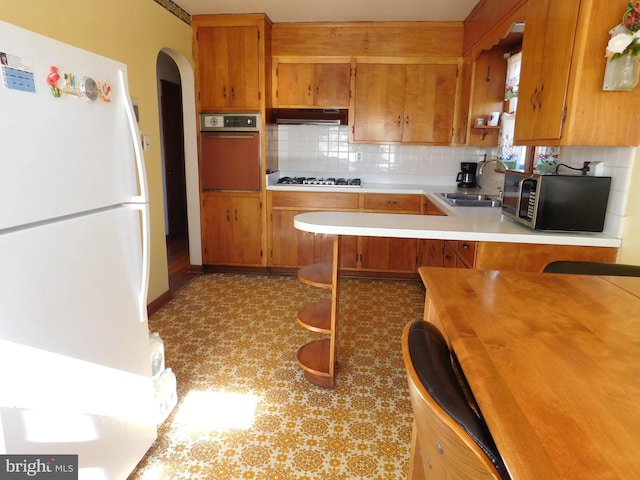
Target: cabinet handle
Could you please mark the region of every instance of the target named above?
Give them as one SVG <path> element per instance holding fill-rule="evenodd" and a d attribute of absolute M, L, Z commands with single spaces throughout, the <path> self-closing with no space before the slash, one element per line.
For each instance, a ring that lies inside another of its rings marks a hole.
<path fill-rule="evenodd" d="M 239 210 L 235 209 L 234 214 L 235 221 L 238 221 L 238 211 Z"/>
<path fill-rule="evenodd" d="M 309 83 L 308 88 L 308 96 L 311 96 L 312 94 L 312 87 Z"/>
<path fill-rule="evenodd" d="M 397 125 L 400 126 L 401 126 L 402 122 L 402 120 L 401 115 L 398 116 Z"/>
<path fill-rule="evenodd" d="M 231 87 L 231 98 L 234 99 L 235 99 L 235 92 L 234 87 Z"/>
<path fill-rule="evenodd" d="M 534 110 L 536 110 L 536 104 L 534 100 L 537 96 L 538 92 L 538 87 L 536 87 L 534 91 L 530 97 L 530 102 L 532 105 Z"/>
<path fill-rule="evenodd" d="M 225 98 L 226 100 L 227 96 L 227 90 L 226 86 L 223 86 L 223 98 Z"/>
<path fill-rule="evenodd" d="M 400 203 L 399 201 L 395 200 L 389 200 L 385 201 L 386 204 L 391 205 L 395 205 Z"/>
<path fill-rule="evenodd" d="M 407 127 L 408 126 L 409 126 L 410 119 L 408 115 L 407 115 L 405 123 Z"/>
<path fill-rule="evenodd" d="M 231 209 L 227 208 L 226 213 L 227 221 L 230 221 L 230 210 Z"/>
<path fill-rule="evenodd" d="M 319 96 L 319 86 L 316 86 L 316 96 Z"/>
<path fill-rule="evenodd" d="M 540 97 L 544 89 L 544 84 L 542 84 L 540 90 L 537 95 L 536 98 L 539 110 L 542 106 L 541 102 Z"/>
<path fill-rule="evenodd" d="M 467 250 L 471 247 L 468 244 L 464 243 L 462 245 L 462 249 Z"/>

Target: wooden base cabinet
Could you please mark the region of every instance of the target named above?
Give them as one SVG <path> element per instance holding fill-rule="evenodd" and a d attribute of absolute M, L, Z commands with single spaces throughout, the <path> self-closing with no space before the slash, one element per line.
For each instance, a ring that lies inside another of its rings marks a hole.
<path fill-rule="evenodd" d="M 478 242 L 462 241 L 444 241 L 444 253 L 443 264 L 442 266 L 450 268 L 473 268 L 475 263 L 475 254 Z"/>
<path fill-rule="evenodd" d="M 211 265 L 263 266 L 262 243 L 262 201 L 259 193 L 203 193 L 202 198 L 202 233 L 203 263 Z"/>
<path fill-rule="evenodd" d="M 269 267 L 286 268 L 299 268 L 306 265 L 331 261 L 333 248 L 333 235 L 315 234 L 299 230 L 294 227 L 294 219 L 296 215 L 309 212 L 322 210 L 341 211 L 358 211 L 358 194 L 347 193 L 280 192 L 268 191 L 267 196 L 270 214 L 268 235 L 269 241 L 269 252 L 268 263 Z M 340 268 L 356 268 L 357 237 L 341 236 L 340 241 L 341 254 Z"/>
<path fill-rule="evenodd" d="M 314 211 L 341 211 L 416 214 L 421 212 L 422 200 L 423 196 L 415 194 L 372 194 L 268 191 L 268 200 L 270 215 L 268 239 L 270 250 L 268 262 L 270 267 L 299 267 L 312 263 L 329 261 L 331 257 L 331 246 L 332 236 L 308 233 L 296 229 L 293 224 L 296 215 Z M 407 274 L 415 274 L 418 262 L 418 240 L 386 237 L 370 237 L 340 236 L 340 269 L 365 272 L 381 272 Z"/>

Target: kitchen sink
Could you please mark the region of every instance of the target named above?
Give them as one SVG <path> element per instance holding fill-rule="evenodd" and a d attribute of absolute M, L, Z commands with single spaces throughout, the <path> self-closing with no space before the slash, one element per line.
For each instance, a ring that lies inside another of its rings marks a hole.
<path fill-rule="evenodd" d="M 501 201 L 498 196 L 481 194 L 461 193 L 440 193 L 439 195 L 443 197 L 446 202 L 453 206 L 497 207 L 501 207 Z"/>

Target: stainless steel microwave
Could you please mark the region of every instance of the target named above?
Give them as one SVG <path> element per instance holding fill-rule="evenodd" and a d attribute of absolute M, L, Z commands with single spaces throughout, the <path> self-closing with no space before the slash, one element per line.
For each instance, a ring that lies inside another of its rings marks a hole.
<path fill-rule="evenodd" d="M 611 177 L 600 177 L 579 175 L 540 175 L 508 170 L 505 174 L 502 209 L 504 215 L 534 229 L 541 230 L 603 232 L 611 181 Z"/>

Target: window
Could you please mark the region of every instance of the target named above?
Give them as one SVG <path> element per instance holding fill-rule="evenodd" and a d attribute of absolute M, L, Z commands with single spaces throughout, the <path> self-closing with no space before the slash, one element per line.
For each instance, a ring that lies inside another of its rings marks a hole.
<path fill-rule="evenodd" d="M 515 114 L 517 106 L 521 59 L 521 52 L 508 56 L 505 90 L 505 103 L 506 111 L 502 115 L 502 126 L 499 137 L 497 155 L 500 160 L 503 161 L 508 168 L 518 170 L 524 170 L 526 161 L 527 148 L 513 145 L 514 132 L 515 128 Z"/>

